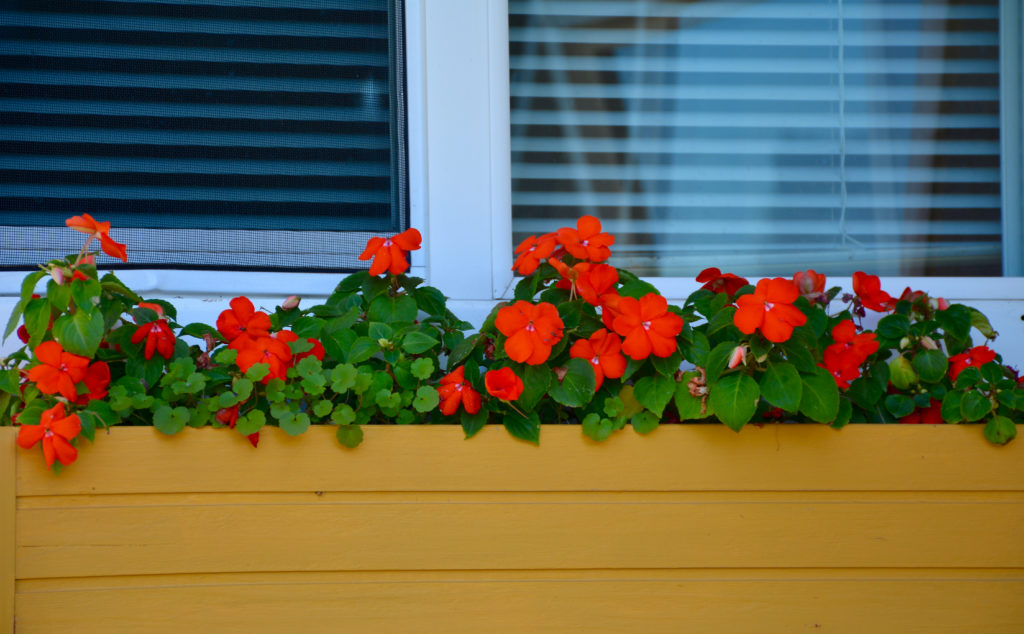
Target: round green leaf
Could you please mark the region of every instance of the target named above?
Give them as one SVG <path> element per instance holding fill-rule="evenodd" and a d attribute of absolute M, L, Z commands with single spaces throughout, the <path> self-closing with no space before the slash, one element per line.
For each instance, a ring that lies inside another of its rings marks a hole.
<path fill-rule="evenodd" d="M 922 350 L 915 355 L 912 361 L 913 367 L 922 381 L 930 383 L 934 383 L 940 381 L 945 377 L 948 367 L 948 361 L 946 355 L 938 350 Z"/>
<path fill-rule="evenodd" d="M 296 436 L 301 434 L 308 430 L 311 422 L 309 416 L 304 412 L 298 412 L 292 416 L 284 418 L 280 422 L 280 426 L 283 431 L 290 436 Z"/>
<path fill-rule="evenodd" d="M 965 420 L 969 422 L 975 422 L 980 420 L 986 416 L 992 410 L 992 403 L 988 398 L 979 392 L 973 390 L 964 393 L 961 402 L 961 412 Z"/>
<path fill-rule="evenodd" d="M 1013 439 L 1016 435 L 1016 427 L 1013 421 L 1006 417 L 999 415 L 995 415 L 987 423 L 984 429 L 984 434 L 987 439 L 994 444 L 1003 445 Z"/>
<path fill-rule="evenodd" d="M 892 394 L 886 397 L 885 402 L 886 409 L 896 417 L 901 418 L 910 415 L 915 409 L 914 400 L 902 394 Z"/>
<path fill-rule="evenodd" d="M 349 448 L 355 448 L 363 441 L 363 431 L 360 425 L 342 425 L 337 428 L 336 437 L 340 444 Z"/>
<path fill-rule="evenodd" d="M 412 402 L 413 407 L 419 412 L 424 413 L 435 409 L 439 403 L 439 394 L 435 388 L 428 386 L 422 386 L 417 389 L 415 397 Z"/>

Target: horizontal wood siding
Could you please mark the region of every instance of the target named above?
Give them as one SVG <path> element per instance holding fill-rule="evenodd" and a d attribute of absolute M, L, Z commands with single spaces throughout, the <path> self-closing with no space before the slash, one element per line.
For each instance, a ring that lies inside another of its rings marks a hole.
<path fill-rule="evenodd" d="M 80 461 L 55 477 L 34 451 L 0 452 L 0 468 L 17 484 L 16 515 L 4 527 L 0 553 L 14 552 L 14 602 L 17 632 L 204 631 L 389 631 L 1024 632 L 1024 442 L 994 448 L 981 437 L 981 427 L 853 426 L 838 432 L 818 426 L 771 426 L 734 433 L 720 426 L 672 426 L 644 438 L 628 431 L 601 445 L 583 439 L 577 426 L 545 427 L 539 448 L 513 440 L 498 428 L 465 442 L 458 427 L 368 427 L 363 447 L 341 450 L 325 428 L 294 439 L 270 429 L 255 451 L 237 433 L 194 429 L 169 439 L 150 429 L 117 429 L 82 449 Z M 14 429 L 2 428 L 0 443 L 12 448 Z"/>

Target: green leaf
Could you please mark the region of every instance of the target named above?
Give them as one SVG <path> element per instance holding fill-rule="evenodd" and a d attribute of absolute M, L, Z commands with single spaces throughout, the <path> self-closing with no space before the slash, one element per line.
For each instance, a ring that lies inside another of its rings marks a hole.
<path fill-rule="evenodd" d="M 0 370 L 0 391 L 13 395 L 18 396 L 20 395 L 20 381 L 18 371 L 15 369 L 10 369 L 8 370 Z"/>
<path fill-rule="evenodd" d="M 614 423 L 610 420 L 595 413 L 591 413 L 584 418 L 582 422 L 582 430 L 584 434 L 595 441 L 602 442 L 608 438 L 615 430 Z"/>
<path fill-rule="evenodd" d="M 968 367 L 961 371 L 954 382 L 955 389 L 967 389 L 976 385 L 981 378 L 980 370 L 976 367 Z"/>
<path fill-rule="evenodd" d="M 795 366 L 789 363 L 773 363 L 769 362 L 765 373 L 760 382 L 760 388 L 761 394 L 768 403 L 790 413 L 798 411 L 802 396 L 802 383 L 800 375 Z"/>
<path fill-rule="evenodd" d="M 456 345 L 449 355 L 446 368 L 450 371 L 467 358 L 480 340 L 480 335 L 474 335 L 463 340 Z"/>
<path fill-rule="evenodd" d="M 269 364 L 265 363 L 256 363 L 249 368 L 245 373 L 245 377 L 253 381 L 262 381 L 269 373 Z"/>
<path fill-rule="evenodd" d="M 912 361 L 913 367 L 922 381 L 929 383 L 934 383 L 940 381 L 945 377 L 948 367 L 948 361 L 946 355 L 938 350 L 922 350 L 915 355 Z"/>
<path fill-rule="evenodd" d="M 102 290 L 99 280 L 75 280 L 71 282 L 71 297 L 75 304 L 80 310 L 87 311 L 92 311 L 99 303 Z"/>
<path fill-rule="evenodd" d="M 487 424 L 488 418 L 488 412 L 485 408 L 481 408 L 476 414 L 469 414 L 462 409 L 460 419 L 466 440 L 472 437 L 477 433 Z"/>
<path fill-rule="evenodd" d="M 238 432 L 245 436 L 258 432 L 266 423 L 266 417 L 263 411 L 259 410 L 252 410 L 238 418 L 235 428 Z"/>
<path fill-rule="evenodd" d="M 702 412 L 703 406 L 703 399 L 698 396 L 694 396 L 690 393 L 689 384 L 690 380 L 699 376 L 699 372 L 694 371 L 684 373 L 682 381 L 676 384 L 674 397 L 674 401 L 679 418 L 683 421 L 703 418 L 707 416 L 707 412 Z"/>
<path fill-rule="evenodd" d="M 968 422 L 976 422 L 987 416 L 992 409 L 992 403 L 988 398 L 979 392 L 972 390 L 963 394 L 961 401 L 961 412 L 964 418 Z"/>
<path fill-rule="evenodd" d="M 630 422 L 635 432 L 644 435 L 651 433 L 658 428 L 660 419 L 659 416 L 649 411 L 644 411 L 633 416 Z"/>
<path fill-rule="evenodd" d="M 998 332 L 993 329 L 987 317 L 978 310 L 968 307 L 971 317 L 971 325 L 976 329 L 987 339 L 994 339 L 998 336 Z"/>
<path fill-rule="evenodd" d="M 715 346 L 708 355 L 708 361 L 706 369 L 707 381 L 711 383 L 716 381 L 727 367 L 732 353 L 736 346 L 736 342 L 732 341 L 726 341 Z"/>
<path fill-rule="evenodd" d="M 1003 445 L 1007 443 L 1016 436 L 1016 427 L 1013 421 L 1005 416 L 994 415 L 987 423 L 984 429 L 984 434 L 987 439 L 994 444 Z"/>
<path fill-rule="evenodd" d="M 733 320 L 736 309 L 734 306 L 727 306 L 715 314 L 709 319 L 706 331 L 706 334 L 710 337 L 716 333 L 726 328 L 733 327 L 735 322 Z M 723 293 L 719 295 L 725 296 Z"/>
<path fill-rule="evenodd" d="M 333 411 L 331 414 L 331 423 L 339 425 L 348 425 L 354 422 L 356 418 L 355 412 L 351 406 L 344 403 L 342 403 L 335 406 Z"/>
<path fill-rule="evenodd" d="M 735 373 L 726 376 L 709 387 L 708 407 L 724 424 L 734 431 L 739 431 L 754 415 L 760 395 L 760 390 L 755 380 L 744 373 Z"/>
<path fill-rule="evenodd" d="M 639 379 L 634 385 L 634 397 L 648 410 L 661 417 L 665 408 L 675 394 L 677 385 L 674 379 L 658 374 Z"/>
<path fill-rule="evenodd" d="M 285 419 L 280 422 L 280 426 L 283 431 L 290 436 L 296 436 L 301 434 L 308 430 L 311 422 L 309 416 L 304 412 L 297 412 L 292 416 Z"/>
<path fill-rule="evenodd" d="M 432 348 L 440 343 L 438 339 L 418 331 L 412 331 L 407 334 L 403 340 L 402 346 L 405 351 L 411 354 L 421 354 Z"/>
<path fill-rule="evenodd" d="M 216 341 L 221 341 L 224 339 L 215 328 L 207 324 L 199 323 L 190 323 L 181 329 L 179 336 L 184 337 L 193 337 L 201 339 L 208 334 Z"/>
<path fill-rule="evenodd" d="M 435 388 L 428 386 L 422 386 L 417 389 L 415 398 L 412 403 L 413 407 L 419 412 L 423 413 L 428 412 L 436 408 L 439 403 L 439 394 Z"/>
<path fill-rule="evenodd" d="M 3 339 L 5 340 L 17 327 L 25 307 L 29 303 L 37 282 L 47 273 L 41 270 L 29 274 L 25 277 L 22 283 L 20 296 L 20 300 L 12 311 L 5 329 Z"/>
<path fill-rule="evenodd" d="M 434 373 L 434 360 L 428 357 L 412 360 L 410 366 L 410 370 L 413 376 L 421 380 L 426 380 Z"/>
<path fill-rule="evenodd" d="M 58 312 L 64 312 L 70 304 L 71 298 L 71 286 L 68 284 L 57 284 L 56 281 L 51 279 L 47 284 L 46 298 L 54 309 Z"/>
<path fill-rule="evenodd" d="M 935 313 L 935 318 L 941 325 L 944 331 L 956 339 L 968 339 L 972 325 L 972 315 L 969 309 L 965 306 L 958 304 L 953 304 L 946 309 Z"/>
<path fill-rule="evenodd" d="M 524 385 L 524 389 L 520 397 L 516 402 L 523 411 L 532 411 L 547 392 L 551 384 L 554 374 L 548 366 L 544 364 L 537 365 L 527 365 L 517 374 L 521 376 Z"/>
<path fill-rule="evenodd" d="M 886 409 L 896 417 L 901 418 L 909 415 L 915 411 L 915 405 L 914 400 L 903 394 L 891 394 L 886 397 L 885 402 Z"/>
<path fill-rule="evenodd" d="M 29 301 L 24 311 L 24 324 L 30 336 L 28 344 L 30 348 L 35 349 L 42 341 L 49 329 L 51 314 L 51 310 L 50 303 L 47 298 L 36 298 Z"/>
<path fill-rule="evenodd" d="M 581 407 L 587 404 L 593 396 L 595 391 L 596 379 L 593 368 L 590 362 L 583 359 L 573 358 L 566 365 L 566 373 L 561 381 L 554 381 L 548 389 L 548 394 L 557 402 L 568 407 Z"/>
<path fill-rule="evenodd" d="M 902 390 L 908 389 L 915 385 L 919 382 L 919 378 L 910 360 L 905 357 L 898 355 L 892 360 L 888 364 L 890 380 L 895 387 Z"/>
<path fill-rule="evenodd" d="M 514 299 L 518 301 L 531 301 L 536 293 L 540 277 L 539 275 L 530 275 L 521 279 L 516 285 L 514 289 Z"/>
<path fill-rule="evenodd" d="M 783 345 L 786 359 L 794 365 L 799 372 L 810 373 L 817 367 L 817 363 L 813 354 L 808 348 L 798 342 L 791 339 Z"/>
<path fill-rule="evenodd" d="M 539 445 L 540 424 L 538 413 L 532 411 L 526 418 L 515 412 L 508 412 L 503 419 L 503 423 L 507 431 L 514 437 L 531 443 L 535 445 Z"/>
<path fill-rule="evenodd" d="M 155 411 L 153 417 L 153 424 L 156 429 L 165 434 L 170 435 L 176 434 L 182 431 L 185 427 L 190 417 L 189 410 L 184 407 L 176 407 L 172 409 L 169 405 L 164 405 Z"/>
<path fill-rule="evenodd" d="M 677 350 L 674 354 L 663 358 L 653 356 L 651 357 L 652 364 L 657 372 L 665 377 L 674 378 L 675 374 L 680 368 L 683 356 L 681 350 Z"/>
<path fill-rule="evenodd" d="M 979 369 L 983 380 L 993 385 L 997 384 L 999 382 L 1004 378 L 1003 369 L 1001 365 L 995 362 L 991 362 L 983 364 Z"/>
<path fill-rule="evenodd" d="M 104 331 L 104 321 L 101 312 L 97 310 L 90 311 L 80 310 L 73 315 L 64 315 L 55 320 L 53 327 L 53 334 L 55 338 L 63 347 L 65 351 L 89 358 L 93 357 L 102 339 Z"/>
<path fill-rule="evenodd" d="M 322 418 L 326 416 L 332 412 L 333 408 L 331 401 L 324 399 L 322 399 L 315 402 L 312 409 L 314 413 L 317 417 Z"/>
<path fill-rule="evenodd" d="M 428 314 L 433 316 L 442 317 L 446 316 L 446 299 L 443 293 L 436 288 L 428 286 L 417 287 L 413 294 L 419 309 Z"/>
<path fill-rule="evenodd" d="M 878 337 L 893 340 L 898 340 L 907 335 L 910 330 L 910 319 L 905 315 L 893 314 L 882 318 L 879 322 L 875 332 Z"/>
<path fill-rule="evenodd" d="M 416 301 L 408 295 L 402 295 L 395 297 L 388 295 L 380 295 L 371 301 L 367 314 L 368 321 L 378 321 L 390 324 L 397 322 L 411 322 L 416 319 L 418 312 Z"/>
<path fill-rule="evenodd" d="M 828 322 L 828 317 L 824 310 L 820 310 L 815 308 L 808 308 L 803 311 L 807 318 L 806 327 L 810 328 L 816 338 L 821 338 L 826 330 Z"/>
<path fill-rule="evenodd" d="M 838 413 L 831 425 L 834 429 L 840 429 L 848 424 L 852 417 L 852 404 L 850 400 L 844 397 L 841 397 L 839 402 L 840 404 Z"/>
<path fill-rule="evenodd" d="M 354 448 L 361 444 L 363 437 L 363 431 L 361 426 L 357 425 L 342 425 L 337 428 L 336 433 L 336 438 L 340 444 L 348 448 Z"/>
<path fill-rule="evenodd" d="M 347 364 L 341 364 L 332 369 L 330 377 L 332 382 L 331 386 L 331 390 L 338 394 L 343 394 L 355 385 L 358 372 L 354 365 Z"/>
<path fill-rule="evenodd" d="M 691 343 L 683 345 L 684 357 L 697 366 L 704 367 L 707 362 L 707 358 L 710 352 L 710 343 L 707 336 L 703 333 L 699 331 L 694 331 Z"/>
<path fill-rule="evenodd" d="M 839 403 L 839 393 L 837 385 L 831 374 L 823 368 L 816 368 L 813 373 L 802 374 L 803 390 L 799 411 L 813 420 L 823 423 L 832 423 L 838 415 Z"/>
<path fill-rule="evenodd" d="M 358 364 L 371 358 L 374 354 L 380 350 L 379 346 L 377 342 L 367 337 L 357 337 L 347 352 L 346 362 L 350 364 Z"/>

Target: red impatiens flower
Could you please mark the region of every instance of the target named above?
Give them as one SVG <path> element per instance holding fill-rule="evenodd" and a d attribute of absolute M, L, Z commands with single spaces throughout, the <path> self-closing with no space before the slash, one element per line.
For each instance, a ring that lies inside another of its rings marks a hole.
<path fill-rule="evenodd" d="M 97 361 L 90 364 L 87 369 L 82 384 L 83 382 L 89 392 L 83 394 L 79 394 L 75 402 L 77 405 L 84 405 L 92 400 L 105 398 L 108 393 L 108 389 L 111 378 L 111 374 L 108 364 L 103 361 Z"/>
<path fill-rule="evenodd" d="M 87 358 L 64 351 L 61 345 L 55 341 L 47 341 L 37 346 L 34 352 L 36 357 L 40 364 L 30 369 L 27 376 L 28 380 L 34 382 L 40 391 L 46 394 L 60 393 L 63 397 L 72 402 L 77 401 L 77 384 L 84 379 L 89 362 Z"/>
<path fill-rule="evenodd" d="M 616 239 L 610 234 L 601 232 L 601 222 L 595 217 L 586 214 L 578 219 L 576 229 L 564 227 L 557 231 L 558 240 L 571 255 L 582 260 L 588 260 L 592 262 L 601 262 L 608 259 L 610 255 L 610 247 Z"/>
<path fill-rule="evenodd" d="M 581 262 L 570 267 L 559 260 L 552 258 L 548 261 L 559 273 L 563 277 L 555 286 L 570 291 L 570 298 L 580 297 L 590 304 L 596 306 L 601 304 L 600 296 L 612 291 L 619 278 L 617 269 L 607 264 L 595 264 L 588 262 Z"/>
<path fill-rule="evenodd" d="M 216 420 L 222 424 L 227 425 L 233 430 L 236 426 L 239 415 L 239 407 L 237 404 L 231 407 L 218 410 L 215 416 Z M 247 439 L 254 448 L 258 446 L 260 433 L 258 431 L 251 434 L 247 435 Z"/>
<path fill-rule="evenodd" d="M 735 326 L 744 334 L 752 334 L 758 329 L 767 340 L 777 343 L 786 342 L 792 335 L 793 329 L 806 323 L 807 317 L 792 304 L 799 296 L 799 291 L 792 281 L 781 278 L 763 279 L 757 283 L 754 293 L 738 297 L 736 303 L 738 307 L 733 319 Z"/>
<path fill-rule="evenodd" d="M 530 236 L 522 241 L 514 250 L 516 257 L 512 269 L 523 275 L 529 275 L 536 271 L 541 262 L 552 256 L 559 245 L 555 233 L 550 233 L 538 237 Z"/>
<path fill-rule="evenodd" d="M 952 380 L 956 380 L 957 376 L 968 367 L 979 367 L 996 359 L 996 352 L 985 346 L 977 346 L 966 352 L 955 355 L 949 358 L 949 375 Z"/>
<path fill-rule="evenodd" d="M 508 338 L 505 343 L 505 353 L 515 361 L 535 365 L 542 363 L 548 359 L 553 345 L 562 338 L 563 323 L 555 306 L 546 302 L 535 304 L 521 300 L 510 306 L 500 308 L 494 323 L 497 329 Z"/>
<path fill-rule="evenodd" d="M 112 257 L 118 258 L 127 263 L 126 245 L 118 243 L 109 237 L 110 222 L 98 222 L 86 213 L 79 216 L 74 216 L 66 220 L 66 226 L 75 230 L 89 235 L 90 239 L 99 238 L 103 252 Z"/>
<path fill-rule="evenodd" d="M 657 357 L 669 357 L 677 350 L 676 336 L 681 332 L 684 323 L 682 317 L 669 311 L 667 299 L 655 293 L 649 293 L 638 300 L 631 297 L 623 297 L 619 299 L 615 308 L 614 331 L 625 338 L 621 350 L 635 361 L 643 360 L 652 354 Z"/>
<path fill-rule="evenodd" d="M 59 402 L 53 407 L 42 412 L 39 425 L 24 425 L 20 427 L 17 439 L 17 443 L 21 448 L 30 449 L 41 440 L 43 453 L 48 467 L 52 467 L 55 460 L 64 465 L 69 465 L 77 459 L 77 451 L 70 441 L 79 435 L 81 428 L 79 417 L 75 414 L 65 416 L 64 404 Z"/>
<path fill-rule="evenodd" d="M 604 329 L 599 329 L 591 335 L 589 339 L 577 339 L 570 350 L 570 358 L 580 358 L 588 360 L 593 367 L 596 380 L 595 391 L 600 388 L 605 377 L 612 378 L 620 378 L 626 370 L 627 361 L 621 353 L 621 340 L 617 335 Z"/>
<path fill-rule="evenodd" d="M 285 380 L 287 371 L 292 362 L 292 353 L 286 342 L 269 336 L 263 336 L 255 339 L 247 338 L 247 342 L 237 348 L 236 364 L 242 372 L 246 372 L 254 365 L 260 363 L 269 364 L 269 373 L 262 378 L 262 383 L 267 384 L 274 378 Z"/>
<path fill-rule="evenodd" d="M 716 267 L 712 267 L 703 270 L 697 277 L 695 281 L 703 283 L 702 289 L 709 290 L 716 293 L 725 293 L 729 295 L 733 295 L 741 288 L 749 284 L 748 279 L 729 273 L 723 273 Z"/>
<path fill-rule="evenodd" d="M 269 336 L 269 331 L 271 324 L 269 316 L 262 311 L 256 312 L 253 303 L 246 297 L 242 296 L 231 299 L 230 304 L 231 308 L 222 312 L 219 316 L 216 323 L 217 329 L 229 342 L 233 342 L 244 335 L 250 338 L 265 337 Z"/>
<path fill-rule="evenodd" d="M 899 422 L 905 424 L 944 424 L 944 420 L 941 415 L 941 401 L 930 397 L 928 407 L 924 408 L 919 408 L 907 416 L 900 419 Z"/>
<path fill-rule="evenodd" d="M 826 276 L 811 269 L 809 270 L 795 273 L 793 277 L 793 283 L 797 287 L 800 294 L 812 303 L 818 302 L 823 304 L 827 302 L 827 296 L 825 292 Z"/>
<path fill-rule="evenodd" d="M 459 366 L 458 368 L 441 379 L 438 391 L 441 400 L 439 408 L 442 414 L 446 416 L 454 415 L 461 403 L 467 413 L 471 415 L 478 413 L 481 407 L 481 396 L 464 377 L 465 366 Z"/>
<path fill-rule="evenodd" d="M 522 381 L 514 372 L 511 368 L 506 367 L 498 370 L 494 370 L 488 371 L 485 375 L 485 386 L 487 391 L 490 395 L 503 401 L 514 401 L 518 399 L 524 390 L 524 385 Z"/>
<path fill-rule="evenodd" d="M 176 339 L 174 334 L 165 319 L 158 319 L 139 326 L 131 338 L 131 343 L 137 344 L 145 340 L 144 356 L 147 360 L 151 359 L 155 350 L 166 359 L 170 359 L 173 353 Z"/>
<path fill-rule="evenodd" d="M 859 298 L 864 307 L 877 312 L 885 312 L 892 309 L 893 299 L 887 292 L 881 290 L 880 280 L 878 276 L 869 275 L 863 272 L 859 271 L 853 274 L 852 279 L 852 285 L 854 292 Z"/>
<path fill-rule="evenodd" d="M 844 389 L 849 388 L 849 382 L 861 376 L 860 367 L 870 355 L 877 351 L 879 346 L 874 333 L 856 333 L 856 326 L 852 320 L 845 320 L 833 326 L 832 333 L 834 342 L 825 349 L 823 356 L 824 363 L 820 365 L 829 371 L 835 379 L 839 388 Z"/>
<path fill-rule="evenodd" d="M 409 263 L 405 256 L 406 252 L 420 249 L 422 237 L 419 231 L 413 227 L 403 232 L 389 238 L 375 237 L 370 238 L 365 249 L 359 257 L 360 260 L 368 260 L 374 258 L 368 273 L 375 276 L 386 271 L 396 275 L 403 273 L 409 268 Z"/>

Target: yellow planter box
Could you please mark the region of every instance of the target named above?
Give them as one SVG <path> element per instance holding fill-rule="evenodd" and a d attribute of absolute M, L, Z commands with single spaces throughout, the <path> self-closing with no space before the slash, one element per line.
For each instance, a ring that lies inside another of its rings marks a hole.
<path fill-rule="evenodd" d="M 80 460 L 58 477 L 47 471 L 38 452 L 15 449 L 13 428 L 0 429 L 0 615 L 19 632 L 439 631 L 728 632 L 1024 632 L 1024 441 L 997 448 L 986 443 L 978 426 L 852 426 L 838 432 L 820 426 L 767 426 L 734 433 L 721 426 L 666 426 L 646 438 L 626 431 L 599 445 L 583 438 L 578 426 L 546 426 L 539 448 L 513 440 L 494 427 L 465 442 L 458 427 L 372 427 L 358 450 L 339 449 L 329 428 L 316 428 L 296 439 L 270 429 L 255 451 L 236 433 L 202 428 L 168 438 L 149 428 L 117 428 L 82 450 Z"/>

